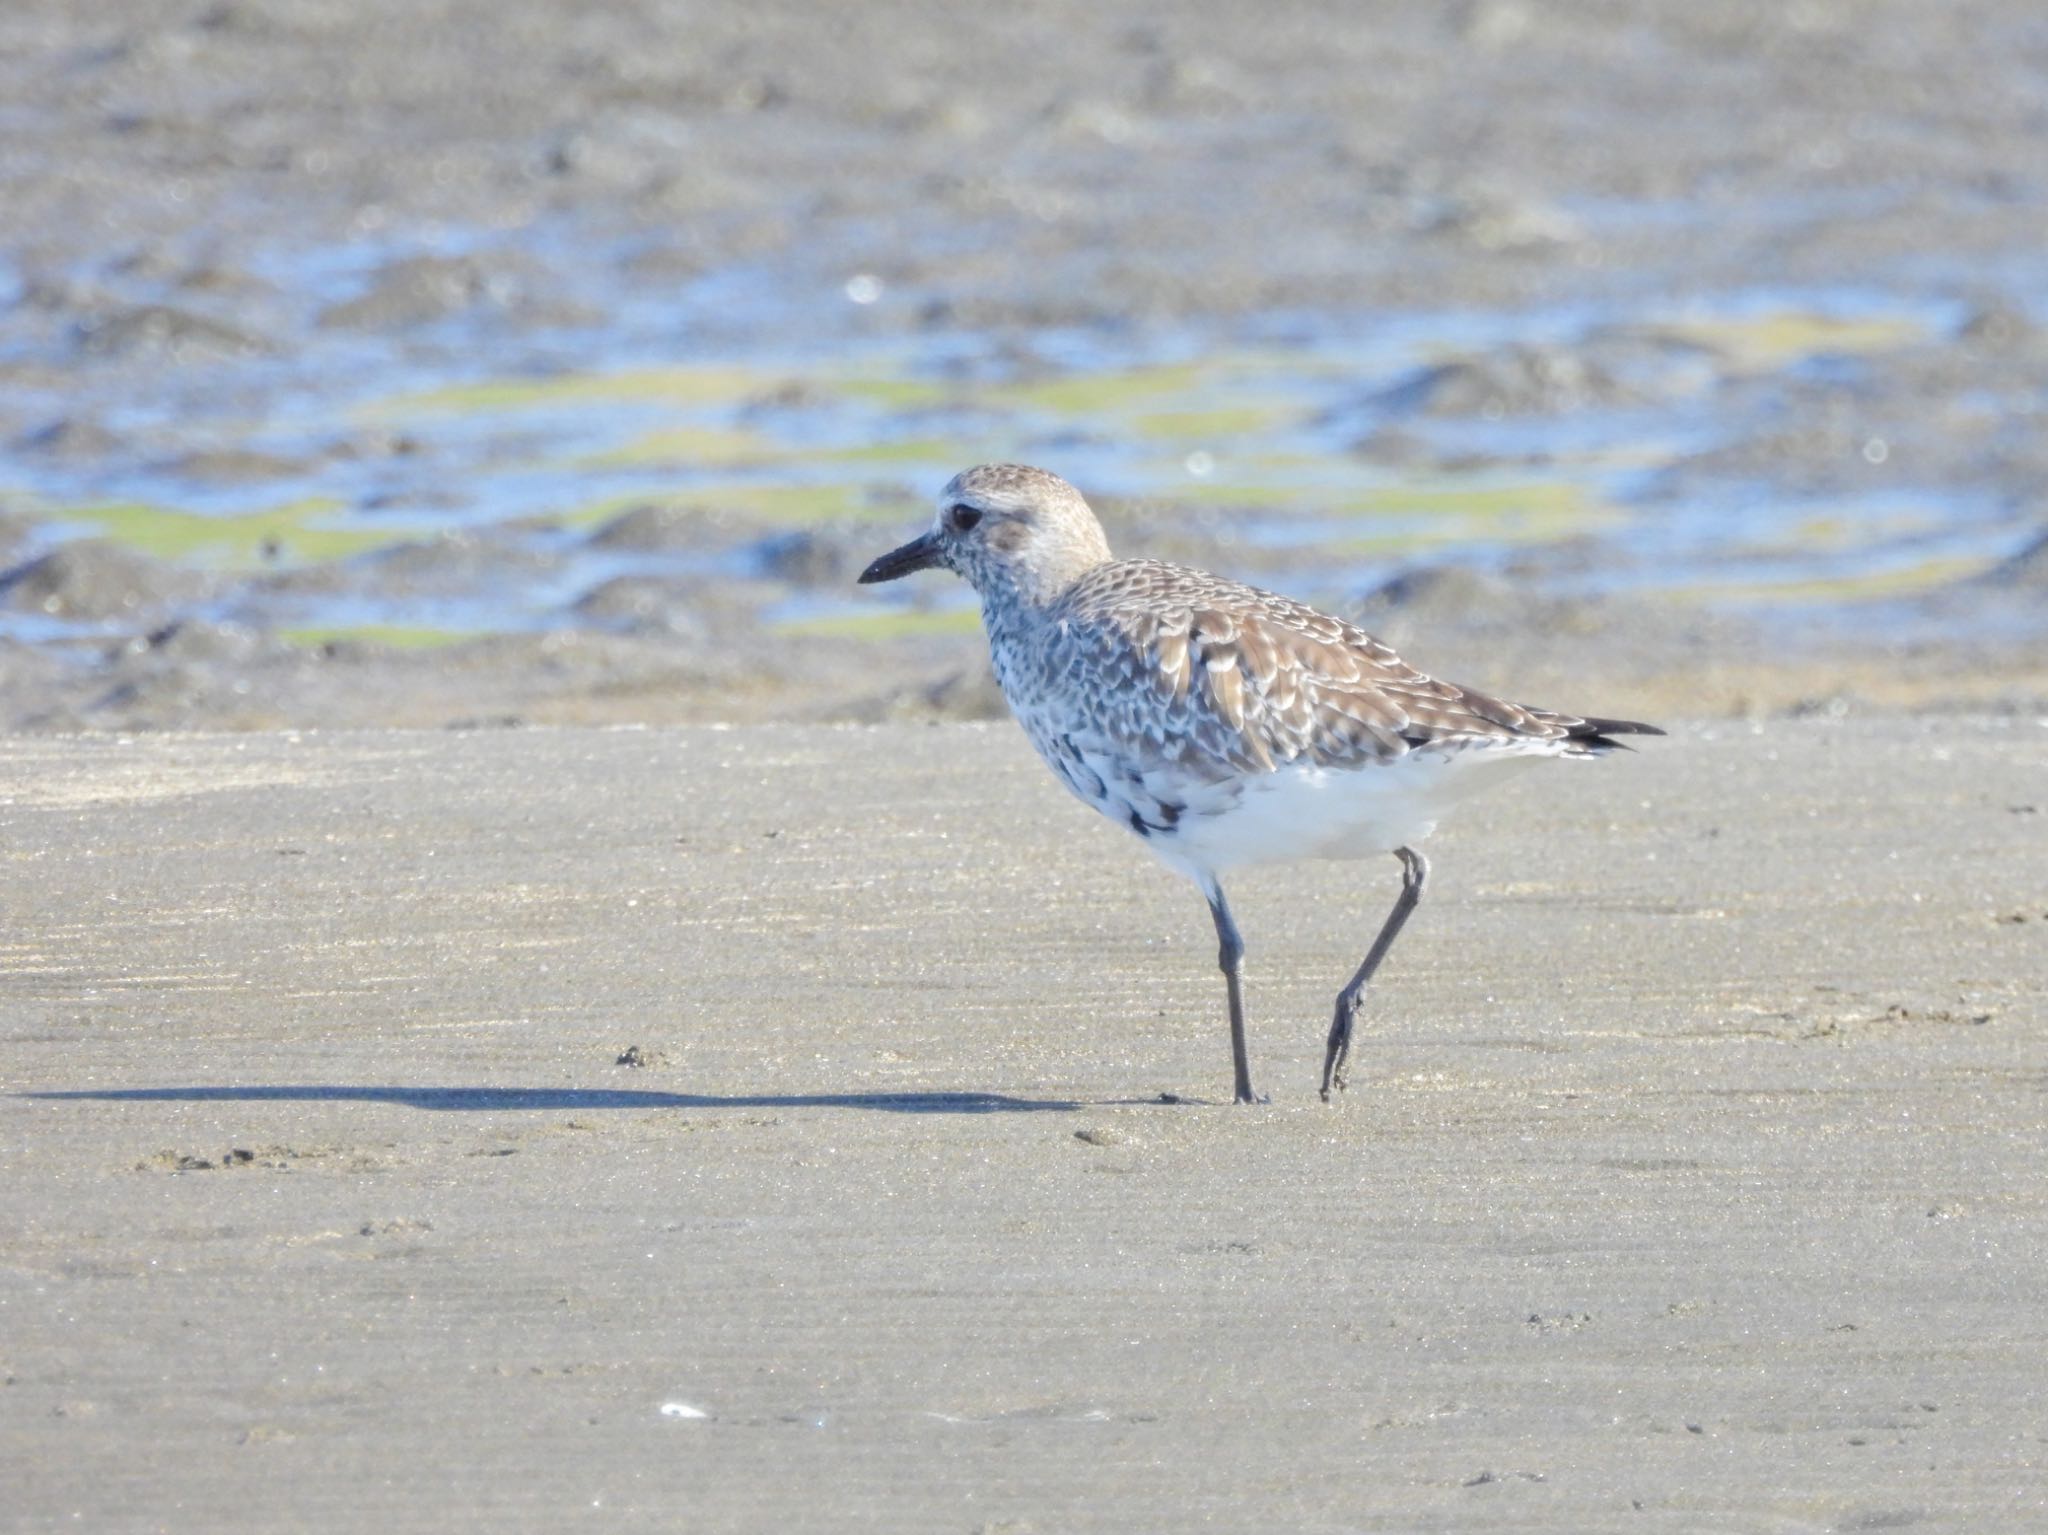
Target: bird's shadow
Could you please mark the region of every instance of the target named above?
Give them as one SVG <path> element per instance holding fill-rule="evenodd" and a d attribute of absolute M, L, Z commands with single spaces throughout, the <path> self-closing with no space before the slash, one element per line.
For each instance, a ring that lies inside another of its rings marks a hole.
<path fill-rule="evenodd" d="M 1064 1099 L 1034 1099 L 979 1092 L 838 1093 L 730 1095 L 611 1089 L 493 1087 L 413 1087 L 394 1085 L 282 1084 L 278 1085 L 207 1085 L 32 1091 L 15 1095 L 38 1100 L 125 1102 L 377 1102 L 435 1111 L 814 1109 L 845 1108 L 907 1114 L 973 1114 L 1074 1111 L 1089 1107 L 1132 1106 L 1169 1100 L 1119 1100 L 1094 1103 Z"/>

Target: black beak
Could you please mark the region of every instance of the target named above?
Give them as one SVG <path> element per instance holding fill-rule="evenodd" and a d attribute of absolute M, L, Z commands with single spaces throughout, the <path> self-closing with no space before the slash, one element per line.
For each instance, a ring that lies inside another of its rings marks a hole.
<path fill-rule="evenodd" d="M 928 533 L 874 560 L 858 577 L 859 584 L 871 584 L 893 580 L 941 564 L 941 554 L 936 534 Z"/>

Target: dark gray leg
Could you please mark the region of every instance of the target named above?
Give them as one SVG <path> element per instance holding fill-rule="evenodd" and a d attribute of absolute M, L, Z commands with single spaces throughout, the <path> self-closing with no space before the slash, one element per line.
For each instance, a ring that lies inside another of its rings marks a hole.
<path fill-rule="evenodd" d="M 1395 851 L 1404 868 L 1403 889 L 1366 958 L 1336 1000 L 1334 1020 L 1328 1037 L 1321 1095 L 1327 1103 L 1333 1086 L 1341 1092 L 1347 1085 L 1345 1071 L 1359 998 L 1422 896 L 1428 874 L 1428 864 L 1421 854 L 1404 846 Z"/>
<path fill-rule="evenodd" d="M 1235 1077 L 1235 1102 L 1256 1103 L 1250 1080 L 1241 987 L 1240 964 L 1244 950 L 1242 941 L 1228 908 L 1220 885 L 1211 879 L 1204 882 L 1203 891 L 1209 905 L 1219 941 L 1219 963 L 1226 980 Z"/>

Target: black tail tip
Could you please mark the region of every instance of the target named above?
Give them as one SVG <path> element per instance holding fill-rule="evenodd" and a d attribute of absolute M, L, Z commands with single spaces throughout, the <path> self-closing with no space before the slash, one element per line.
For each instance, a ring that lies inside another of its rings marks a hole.
<path fill-rule="evenodd" d="M 1667 733 L 1661 728 L 1641 722 L 1593 717 L 1587 717 L 1580 720 L 1567 731 L 1568 739 L 1590 750 L 1630 750 L 1626 743 L 1612 738 L 1620 735 L 1663 736 Z"/>
<path fill-rule="evenodd" d="M 1580 729 L 1574 729 L 1573 734 L 1665 736 L 1666 732 L 1662 728 L 1645 723 L 1622 720 L 1589 717 L 1582 720 Z"/>

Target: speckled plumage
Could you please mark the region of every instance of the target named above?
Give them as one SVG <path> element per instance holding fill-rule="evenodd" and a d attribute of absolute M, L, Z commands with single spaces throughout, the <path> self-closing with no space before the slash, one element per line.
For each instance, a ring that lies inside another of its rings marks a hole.
<path fill-rule="evenodd" d="M 1531 709 L 1426 676 L 1360 628 L 1284 597 L 1200 571 L 1151 560 L 1114 560 L 1092 510 L 1064 479 L 1025 465 L 988 465 L 966 471 L 945 486 L 932 531 L 871 565 L 862 581 L 883 580 L 936 564 L 957 571 L 978 589 L 997 681 L 1032 743 L 1072 793 L 1140 836 L 1160 859 L 1198 882 L 1215 914 L 1231 985 L 1240 1098 L 1248 1097 L 1232 926 L 1217 877 L 1220 870 L 1261 860 L 1398 853 L 1410 878 L 1393 918 L 1340 1004 L 1326 1061 L 1325 1093 L 1340 1077 L 1356 995 L 1419 895 L 1427 865 L 1409 846 L 1430 833 L 1443 809 L 1515 768 L 1549 757 L 1593 757 L 1616 747 L 1613 734 L 1657 734 L 1653 727 Z"/>
<path fill-rule="evenodd" d="M 984 607 L 997 676 L 1013 709 L 1040 752 L 1076 794 L 1145 835 L 1167 862 L 1208 868 L 1305 855 L 1386 852 L 1428 831 L 1390 808 L 1380 837 L 1352 816 L 1336 815 L 1327 838 L 1311 825 L 1256 852 L 1201 857 L 1201 818 L 1229 814 L 1274 775 L 1354 774 L 1362 797 L 1374 783 L 1435 779 L 1448 801 L 1481 763 L 1592 753 L 1608 745 L 1589 721 L 1514 705 L 1425 675 L 1361 629 L 1294 601 L 1199 571 L 1139 559 L 1095 565 L 1049 605 L 1034 608 L 999 590 Z M 1194 811 L 1192 824 L 1173 812 Z"/>

